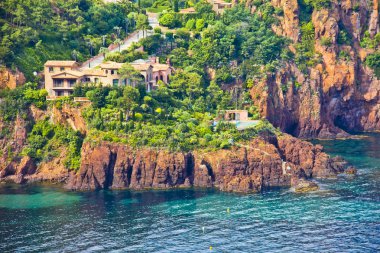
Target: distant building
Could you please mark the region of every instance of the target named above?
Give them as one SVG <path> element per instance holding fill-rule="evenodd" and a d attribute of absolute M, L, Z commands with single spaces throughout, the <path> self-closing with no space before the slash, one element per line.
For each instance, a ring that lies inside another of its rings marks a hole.
<path fill-rule="evenodd" d="M 44 66 L 45 84 L 45 89 L 47 90 L 50 97 L 54 97 L 67 96 L 72 94 L 75 85 L 82 83 L 98 83 L 104 86 L 115 86 L 136 85 L 128 79 L 122 79 L 118 72 L 123 63 L 109 62 L 102 63 L 99 67 L 91 69 L 80 69 L 78 64 L 74 61 L 47 61 Z M 152 57 L 148 60 L 139 60 L 129 63 L 141 74 L 141 78 L 145 81 L 147 91 L 150 91 L 156 88 L 160 80 L 165 83 L 169 83 L 169 77 L 172 73 L 172 68 L 167 64 L 160 64 L 157 57 Z"/>
<path fill-rule="evenodd" d="M 219 116 L 219 118 L 215 119 L 213 123 L 213 127 L 217 125 L 219 121 L 223 121 L 228 122 L 235 125 L 238 131 L 239 130 L 240 131 L 257 126 L 260 122 L 260 120 L 251 120 L 248 115 L 248 111 L 246 110 L 225 110 L 224 114 Z"/>
<path fill-rule="evenodd" d="M 195 14 L 197 13 L 194 7 L 189 7 L 191 8 L 182 9 L 178 12 L 181 14 Z"/>
<path fill-rule="evenodd" d="M 227 110 L 225 111 L 224 120 L 229 121 L 248 121 L 249 119 L 248 115 L 248 111 L 246 110 Z"/>
<path fill-rule="evenodd" d="M 234 5 L 231 3 L 229 3 L 222 0 L 207 0 L 212 6 L 213 11 L 214 11 L 218 14 L 222 14 L 226 8 L 227 9 L 228 9 L 232 7 Z"/>

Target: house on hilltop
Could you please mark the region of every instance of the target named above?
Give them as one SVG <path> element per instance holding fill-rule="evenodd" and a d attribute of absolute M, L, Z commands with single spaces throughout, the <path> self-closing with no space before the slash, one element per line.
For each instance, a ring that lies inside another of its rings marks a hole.
<path fill-rule="evenodd" d="M 222 0 L 207 0 L 212 6 L 212 10 L 216 12 L 218 15 L 223 14 L 224 10 L 227 9 L 232 8 L 233 4 L 233 3 L 226 2 Z"/>
<path fill-rule="evenodd" d="M 102 63 L 99 67 L 90 69 L 80 69 L 78 64 L 74 61 L 47 61 L 44 66 L 45 87 L 50 97 L 68 96 L 72 94 L 75 85 L 83 83 L 98 83 L 104 86 L 118 86 L 135 85 L 135 83 L 128 79 L 122 79 L 118 72 L 124 63 L 110 62 Z M 152 57 L 147 60 L 138 60 L 130 63 L 133 68 L 141 74 L 141 79 L 144 80 L 148 92 L 156 88 L 160 80 L 165 83 L 169 83 L 169 77 L 173 71 L 172 67 L 168 64 L 160 64 L 158 57 Z"/>

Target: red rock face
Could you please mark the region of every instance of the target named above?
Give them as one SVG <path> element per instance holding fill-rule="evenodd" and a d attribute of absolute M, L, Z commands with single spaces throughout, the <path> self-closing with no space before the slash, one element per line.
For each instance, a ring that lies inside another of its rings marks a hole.
<path fill-rule="evenodd" d="M 372 37 L 379 32 L 378 1 L 375 1 L 373 6 L 369 6 L 362 1 L 354 0 L 346 0 L 342 1 L 332 1 L 332 6 L 328 9 L 314 10 L 312 17 L 312 22 L 315 28 L 315 53 L 320 55 L 320 62 L 314 66 L 309 67 L 307 75 L 301 72 L 294 63 L 286 64 L 274 74 L 269 74 L 252 88 L 251 92 L 254 102 L 260 109 L 261 115 L 265 117 L 275 126 L 288 133 L 301 138 L 325 138 L 348 137 L 348 132 L 373 131 L 380 130 L 380 81 L 364 63 L 366 56 L 376 50 L 360 48 L 360 40 L 367 27 Z M 292 27 L 300 26 L 297 14 L 298 7 L 295 1 L 286 1 L 272 0 L 275 7 L 283 7 L 286 23 L 280 21 L 279 26 L 274 31 L 279 34 L 287 36 L 296 42 Z M 341 45 L 337 43 L 339 31 L 339 24 L 343 25 L 353 39 L 351 45 Z M 349 60 L 340 59 L 339 54 L 343 50 L 351 56 Z M 328 39 L 332 42 L 327 46 L 320 42 L 324 39 Z M 282 86 L 287 86 L 287 92 L 282 91 Z M 360 6 L 358 10 L 354 10 L 354 6 Z M 294 49 L 294 45 L 290 45 L 290 49 Z"/>
<path fill-rule="evenodd" d="M 113 188 L 132 189 L 163 189 L 177 187 L 214 187 L 223 191 L 243 192 L 245 193 L 261 191 L 263 188 L 279 186 L 290 186 L 302 178 L 308 179 L 314 177 L 330 177 L 343 172 L 346 165 L 342 160 L 330 158 L 327 154 L 323 153 L 321 146 L 316 146 L 287 135 L 276 138 L 272 138 L 270 142 L 259 138 L 246 145 L 242 145 L 231 149 L 205 153 L 196 152 L 190 153 L 173 153 L 163 150 L 144 149 L 134 150 L 123 145 L 104 143 L 92 148 L 89 143 L 85 144 L 82 151 L 82 163 L 79 173 L 71 175 L 65 187 L 75 190 L 87 190 Z"/>
<path fill-rule="evenodd" d="M 8 179 L 12 180 L 16 183 L 24 183 L 25 181 L 25 176 L 34 174 L 36 171 L 36 166 L 33 161 L 30 157 L 24 157 L 20 159 L 13 159 L 4 169 L 0 170 L 0 179 L 8 177 Z"/>

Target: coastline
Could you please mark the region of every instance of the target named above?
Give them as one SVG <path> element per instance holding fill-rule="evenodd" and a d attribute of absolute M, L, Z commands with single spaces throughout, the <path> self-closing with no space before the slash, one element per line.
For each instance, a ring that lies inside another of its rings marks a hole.
<path fill-rule="evenodd" d="M 274 135 L 256 138 L 246 145 L 235 146 L 231 148 L 208 152 L 195 151 L 191 152 L 170 152 L 166 150 L 143 148 L 137 150 L 122 144 L 103 142 L 93 146 L 89 143 L 83 143 L 80 168 L 77 172 L 62 170 L 59 157 L 47 164 L 39 164 L 31 173 L 26 169 L 15 163 L 7 170 L 9 174 L 2 174 L 2 181 L 13 181 L 19 183 L 51 182 L 64 187 L 65 189 L 77 191 L 89 191 L 105 189 L 155 190 L 179 188 L 212 188 L 226 192 L 249 193 L 260 192 L 266 188 L 279 187 L 295 187 L 299 184 L 311 183 L 314 178 L 332 178 L 350 168 L 347 162 L 338 157 L 332 158 L 324 152 L 322 146 L 303 141 L 286 134 L 279 136 Z"/>

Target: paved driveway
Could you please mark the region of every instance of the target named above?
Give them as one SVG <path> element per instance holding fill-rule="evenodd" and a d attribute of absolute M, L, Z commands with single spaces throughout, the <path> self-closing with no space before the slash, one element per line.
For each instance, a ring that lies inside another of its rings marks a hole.
<path fill-rule="evenodd" d="M 143 32 L 144 31 L 140 30 L 134 32 L 130 34 L 124 39 L 123 43 L 120 47 L 120 51 L 122 51 L 126 49 L 131 46 L 133 42 L 138 42 L 142 37 L 143 39 Z M 100 65 L 103 62 L 104 58 L 103 54 L 97 54 L 99 55 L 93 57 L 87 61 L 83 63 L 81 67 L 79 68 L 82 70 L 96 67 Z M 154 28 L 158 26 L 158 22 L 157 15 L 158 14 L 150 13 L 148 15 L 149 24 Z M 113 44 L 109 46 L 109 51 L 111 52 L 115 52 L 119 51 L 119 46 Z M 153 31 L 145 31 L 145 36 L 149 36 L 153 34 Z"/>

